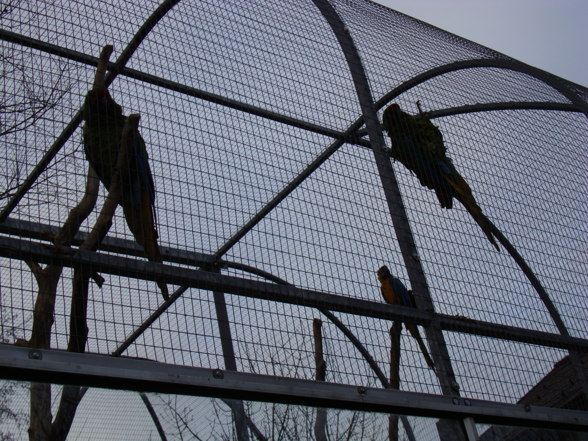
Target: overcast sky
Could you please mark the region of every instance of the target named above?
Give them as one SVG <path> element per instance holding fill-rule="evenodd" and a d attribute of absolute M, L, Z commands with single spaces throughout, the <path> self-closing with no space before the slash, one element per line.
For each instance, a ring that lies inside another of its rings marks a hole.
<path fill-rule="evenodd" d="M 588 0 L 376 0 L 376 2 L 488 47 L 526 63 L 542 69 L 584 86 L 588 88 Z"/>

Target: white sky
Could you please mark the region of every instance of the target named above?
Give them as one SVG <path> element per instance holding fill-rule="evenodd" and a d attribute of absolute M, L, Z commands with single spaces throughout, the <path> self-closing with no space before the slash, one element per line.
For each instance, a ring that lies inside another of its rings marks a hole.
<path fill-rule="evenodd" d="M 376 2 L 488 47 L 526 63 L 542 69 L 584 86 L 588 87 L 588 51 L 586 47 L 588 40 L 588 0 L 376 0 Z"/>

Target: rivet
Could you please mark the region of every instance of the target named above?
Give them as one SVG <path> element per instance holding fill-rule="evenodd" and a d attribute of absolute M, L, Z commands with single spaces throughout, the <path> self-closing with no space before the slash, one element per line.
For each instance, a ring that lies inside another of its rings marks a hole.
<path fill-rule="evenodd" d="M 38 350 L 31 350 L 29 353 L 29 358 L 31 359 L 38 360 L 42 359 L 42 353 Z"/>
<path fill-rule="evenodd" d="M 218 369 L 214 369 L 216 370 L 213 370 L 213 377 L 216 379 L 222 379 L 224 378 L 224 374 L 222 370 Z"/>

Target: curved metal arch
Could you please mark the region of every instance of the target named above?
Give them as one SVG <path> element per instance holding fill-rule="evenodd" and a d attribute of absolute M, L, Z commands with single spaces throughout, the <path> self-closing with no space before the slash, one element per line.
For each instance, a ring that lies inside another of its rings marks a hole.
<path fill-rule="evenodd" d="M 24 196 L 30 189 L 74 132 L 82 121 L 82 113 L 80 109 L 74 116 L 44 155 L 22 184 L 18 190 L 9 201 L 0 214 L 0 222 L 6 220 L 7 218 Z M 105 83 L 107 87 L 112 83 L 118 74 L 119 69 L 124 67 L 139 46 L 150 32 L 157 24 L 180 0 L 164 0 L 152 13 L 138 30 L 114 64 L 109 64 L 109 72 L 105 78 Z"/>
<path fill-rule="evenodd" d="M 576 106 L 572 104 L 549 102 L 518 101 L 516 102 L 503 102 L 481 103 L 470 105 L 459 106 L 431 111 L 424 112 L 425 116 L 430 119 L 469 113 L 493 111 L 508 110 L 551 110 L 569 112 L 582 113 Z"/>
<path fill-rule="evenodd" d="M 583 113 L 573 104 L 550 102 L 518 101 L 502 102 L 480 103 L 469 105 L 459 106 L 422 112 L 429 119 L 433 119 L 443 117 L 470 113 L 506 110 L 551 110 L 578 113 Z M 367 131 L 361 129 L 356 132 L 356 138 L 360 139 L 367 134 Z M 364 143 L 354 143 L 366 148 L 371 148 Z"/>
<path fill-rule="evenodd" d="M 156 412 L 147 394 L 143 392 L 139 392 L 140 397 L 148 411 L 156 427 L 158 433 L 162 441 L 167 441 L 167 437 Z"/>
<path fill-rule="evenodd" d="M 407 258 L 407 252 L 412 251 L 417 254 L 393 171 L 384 163 L 383 156 L 384 143 L 379 122 L 376 116 L 376 111 L 402 91 L 436 76 L 455 70 L 477 67 L 494 67 L 514 70 L 536 78 L 555 89 L 572 102 L 588 117 L 588 105 L 564 83 L 556 77 L 543 71 L 513 60 L 469 60 L 452 63 L 428 71 L 400 85 L 376 104 L 372 101 L 367 78 L 356 48 L 343 21 L 328 0 L 312 0 L 331 27 L 340 45 L 349 67 L 357 93 L 368 135 L 370 140 L 392 218 L 409 277 L 414 288 L 418 288 L 424 298 L 419 301 L 417 296 L 417 305 L 433 307 L 422 268 Z M 569 334 L 557 310 L 545 291 L 539 281 L 518 252 L 494 225 L 490 223 L 494 233 L 518 264 L 535 288 L 548 310 L 561 334 L 565 336 Z M 571 358 L 584 390 L 588 387 L 578 354 L 570 350 Z M 444 390 L 443 374 L 451 373 L 451 364 L 448 357 L 445 364 L 438 376 Z M 432 342 L 435 338 L 433 329 L 426 328 L 427 338 Z M 445 345 L 440 339 L 434 343 L 441 343 L 441 349 Z M 392 201 L 391 197 L 398 199 L 397 205 Z"/>
<path fill-rule="evenodd" d="M 366 73 L 358 51 L 346 25 L 329 0 L 312 0 L 331 29 L 345 58 L 351 76 L 374 156 L 374 161 L 378 171 L 392 223 L 401 252 L 406 270 L 414 292 L 417 308 L 432 312 L 434 308 L 424 270 L 418 257 L 418 253 L 396 177 L 389 158 L 385 151 L 385 142 L 377 115 L 377 108 L 373 99 Z M 433 319 L 424 330 L 431 349 L 433 359 L 437 368 L 435 372 L 439 381 L 442 393 L 446 395 L 460 395 L 448 350 L 438 320 Z M 453 431 L 455 439 L 465 439 L 462 427 L 458 421 L 441 419 L 438 427 L 444 426 Z M 401 418 L 409 439 L 414 437 L 411 427 L 406 418 Z"/>
<path fill-rule="evenodd" d="M 516 71 L 533 77 L 543 82 L 557 91 L 570 100 L 574 106 L 588 118 L 588 104 L 579 98 L 577 94 L 569 89 L 568 85 L 559 78 L 542 70 L 514 60 L 508 59 L 470 59 L 450 63 L 436 67 L 415 76 L 396 87 L 381 97 L 376 103 L 377 109 L 380 109 L 393 99 L 402 93 L 430 79 L 450 72 L 472 68 L 497 68 Z"/>

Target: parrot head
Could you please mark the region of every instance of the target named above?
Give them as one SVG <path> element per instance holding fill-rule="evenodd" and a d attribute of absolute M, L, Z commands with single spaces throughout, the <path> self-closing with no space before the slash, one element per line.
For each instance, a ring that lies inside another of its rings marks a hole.
<path fill-rule="evenodd" d="M 100 118 L 103 119 L 107 115 L 111 117 L 119 115 L 122 115 L 122 108 L 111 97 L 108 90 L 100 87 L 92 89 L 87 93 L 84 104 L 84 118 L 87 122 L 96 118 Z"/>
<path fill-rule="evenodd" d="M 397 125 L 401 119 L 404 112 L 400 108 L 400 107 L 397 103 L 393 103 L 383 112 L 383 127 L 386 131 L 390 131 L 393 127 Z"/>
<path fill-rule="evenodd" d="M 391 277 L 391 275 L 390 271 L 386 265 L 383 265 L 377 272 L 378 279 L 380 280 L 384 280 L 390 277 Z"/>

